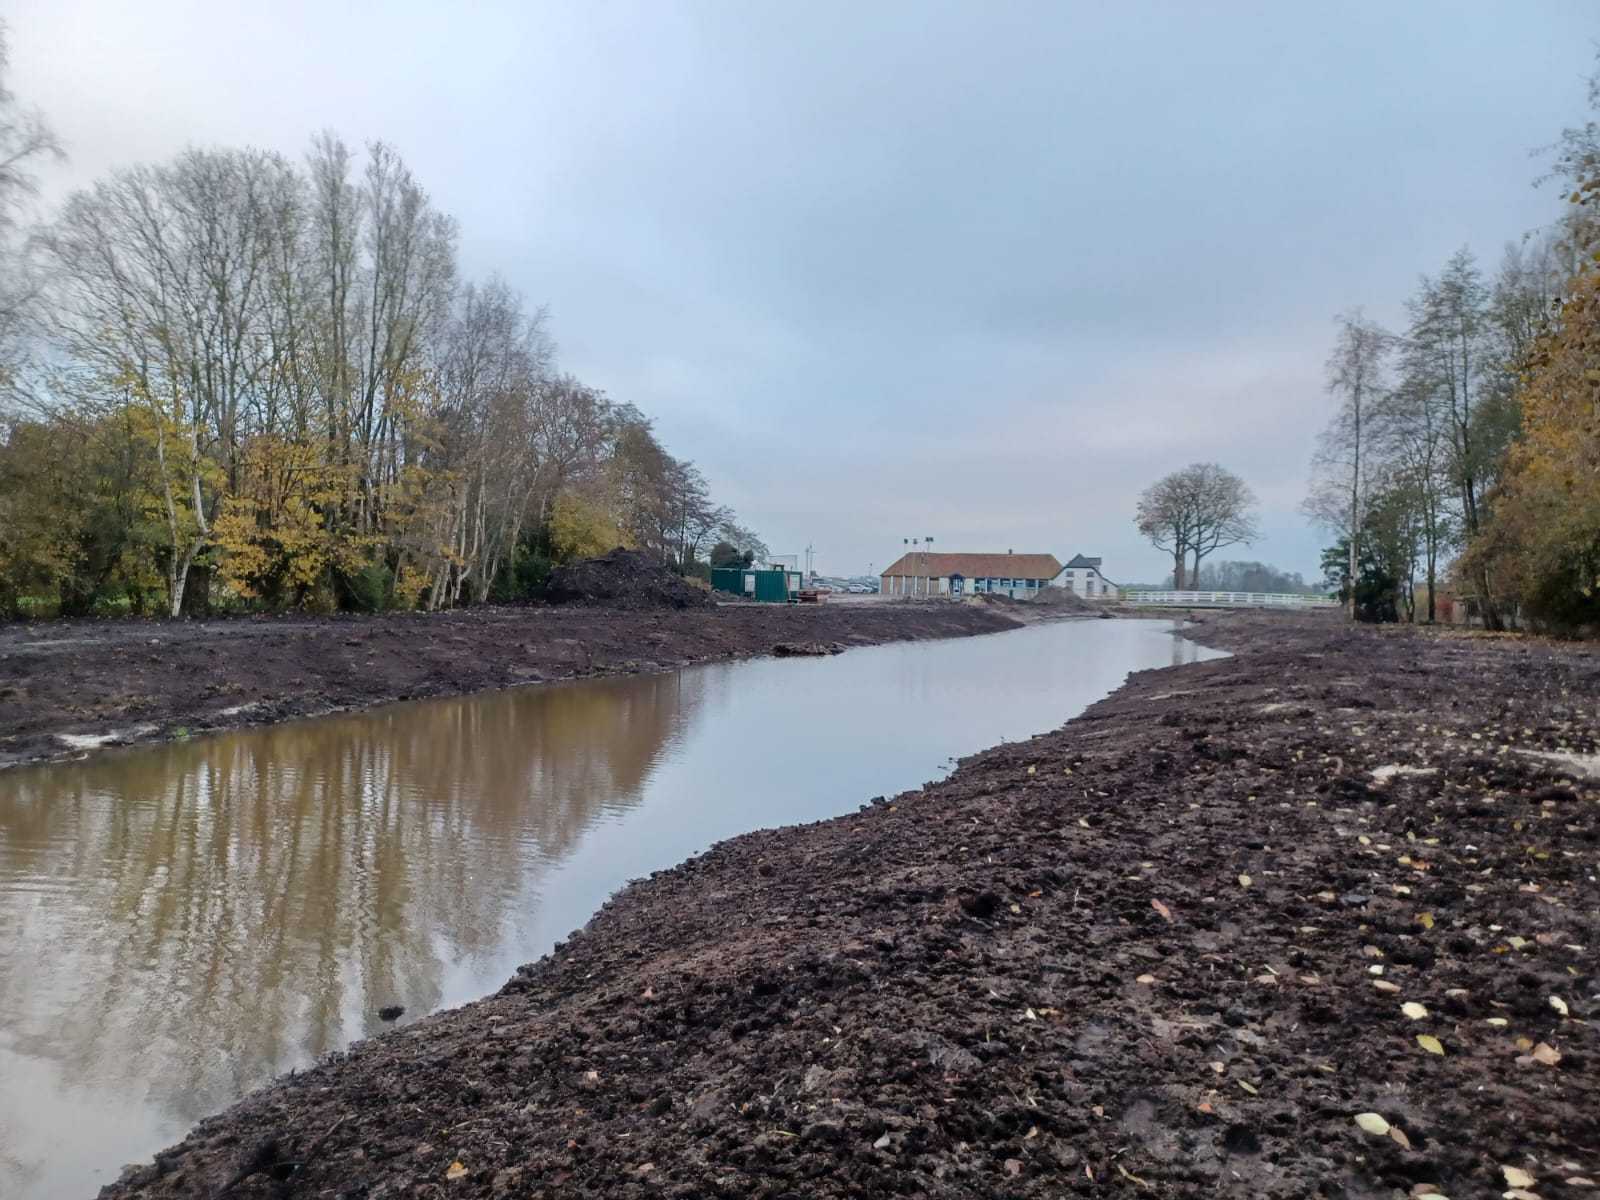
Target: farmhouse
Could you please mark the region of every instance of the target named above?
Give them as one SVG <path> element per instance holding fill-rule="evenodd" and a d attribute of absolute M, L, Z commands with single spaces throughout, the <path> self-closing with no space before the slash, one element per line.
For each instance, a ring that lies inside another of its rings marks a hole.
<path fill-rule="evenodd" d="M 957 596 L 977 594 L 1004 594 L 1019 599 L 1035 595 L 1059 576 L 1064 568 L 1052 554 L 983 553 L 942 553 L 914 551 L 902 556 L 881 573 L 882 594 L 897 596 Z"/>
<path fill-rule="evenodd" d="M 1103 560 L 1099 557 L 1089 557 L 1078 553 L 1071 559 L 1052 583 L 1085 598 L 1098 599 L 1116 599 L 1119 593 L 1116 585 L 1105 579 L 1100 569 Z"/>

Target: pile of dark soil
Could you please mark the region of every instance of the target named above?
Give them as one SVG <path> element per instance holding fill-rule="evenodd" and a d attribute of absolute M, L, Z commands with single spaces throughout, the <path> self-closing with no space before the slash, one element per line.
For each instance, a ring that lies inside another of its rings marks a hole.
<path fill-rule="evenodd" d="M 714 607 L 715 602 L 708 590 L 691 584 L 649 555 L 620 547 L 602 556 L 581 560 L 556 568 L 550 575 L 546 597 L 553 604 L 586 603 L 637 610 L 658 609 L 682 609 Z"/>
<path fill-rule="evenodd" d="M 1093 614 L 1101 611 L 1100 606 L 1065 588 L 1052 586 L 1039 589 L 1027 602 L 1060 610 Z"/>
<path fill-rule="evenodd" d="M 1059 732 L 976 755 L 947 780 L 832 822 L 743 836 L 623 891 L 583 930 L 488 999 L 373 1039 L 249 1098 L 106 1191 L 107 1200 L 141 1197 L 273 1197 L 1049 1197 L 1369 1198 L 1590 1195 L 1600 1175 L 1600 922 L 1594 881 L 1600 832 L 1600 656 L 1570 647 L 1347 629 L 1334 619 L 1273 614 L 1206 618 L 1194 635 L 1240 657 L 1133 676 L 1128 685 Z"/>

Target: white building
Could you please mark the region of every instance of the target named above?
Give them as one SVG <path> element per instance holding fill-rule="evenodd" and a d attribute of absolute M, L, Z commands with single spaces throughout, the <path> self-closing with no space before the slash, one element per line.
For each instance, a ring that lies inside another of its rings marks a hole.
<path fill-rule="evenodd" d="M 1106 579 L 1101 572 L 1102 558 L 1078 554 L 1073 557 L 1051 581 L 1051 585 L 1061 587 L 1087 599 L 1104 600 L 1116 599 L 1120 595 L 1118 586 Z"/>

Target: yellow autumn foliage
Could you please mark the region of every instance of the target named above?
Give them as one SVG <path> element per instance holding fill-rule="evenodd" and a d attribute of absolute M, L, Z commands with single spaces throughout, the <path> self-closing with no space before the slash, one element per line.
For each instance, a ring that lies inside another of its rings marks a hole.
<path fill-rule="evenodd" d="M 620 546 L 632 548 L 633 542 L 619 526 L 604 506 L 594 500 L 565 490 L 556 497 L 550 517 L 550 540 L 557 559 L 564 560 L 600 555 Z"/>
<path fill-rule="evenodd" d="M 1512 450 L 1490 523 L 1465 556 L 1468 568 L 1487 567 L 1499 590 L 1517 597 L 1530 618 L 1549 627 L 1574 631 L 1600 626 L 1600 268 L 1592 267 L 1573 280 L 1554 329 L 1537 343 L 1519 390 L 1523 434 Z"/>

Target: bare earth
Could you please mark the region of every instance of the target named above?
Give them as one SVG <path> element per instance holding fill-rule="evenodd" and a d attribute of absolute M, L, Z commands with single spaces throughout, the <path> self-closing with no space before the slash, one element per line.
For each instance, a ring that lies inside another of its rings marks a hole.
<path fill-rule="evenodd" d="M 1194 635 L 1238 657 L 1133 676 L 1127 686 L 1057 732 L 973 756 L 948 780 L 825 823 L 747 835 L 623 890 L 583 930 L 488 999 L 393 1031 L 256 1093 L 106 1190 L 106 1197 L 240 1197 L 1203 1197 L 1587 1196 L 1600 1180 L 1600 1107 L 1597 717 L 1600 659 L 1590 648 L 1346 628 L 1333 617 L 1208 616 Z"/>

